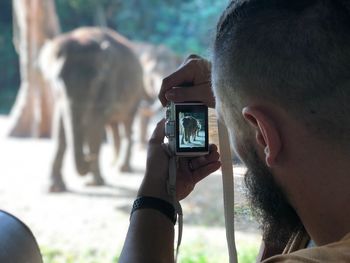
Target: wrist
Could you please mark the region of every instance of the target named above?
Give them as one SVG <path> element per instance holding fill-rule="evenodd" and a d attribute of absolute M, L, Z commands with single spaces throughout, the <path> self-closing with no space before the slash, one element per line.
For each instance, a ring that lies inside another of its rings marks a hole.
<path fill-rule="evenodd" d="M 131 218 L 134 212 L 138 210 L 147 209 L 151 209 L 159 212 L 169 219 L 175 226 L 176 220 L 176 216 L 175 209 L 172 203 L 171 203 L 159 198 L 148 196 L 140 196 L 134 201 L 130 217 Z"/>
<path fill-rule="evenodd" d="M 171 203 L 173 202 L 173 200 L 172 196 L 168 194 L 167 187 L 167 181 L 165 180 L 154 180 L 153 178 L 149 178 L 146 173 L 145 179 L 144 178 L 140 187 L 138 191 L 138 196 L 146 196 L 155 197 Z"/>

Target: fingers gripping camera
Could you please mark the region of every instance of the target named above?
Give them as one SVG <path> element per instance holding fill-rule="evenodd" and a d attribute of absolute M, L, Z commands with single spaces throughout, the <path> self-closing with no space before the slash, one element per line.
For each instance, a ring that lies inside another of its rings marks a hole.
<path fill-rule="evenodd" d="M 165 133 L 168 138 L 170 148 L 177 156 L 196 156 L 208 154 L 208 107 L 201 103 L 174 103 L 172 102 L 167 106 L 166 117 Z"/>

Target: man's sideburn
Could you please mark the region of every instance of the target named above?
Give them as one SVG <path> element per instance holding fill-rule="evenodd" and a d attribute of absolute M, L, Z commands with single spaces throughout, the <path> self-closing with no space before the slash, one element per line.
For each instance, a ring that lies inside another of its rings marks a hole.
<path fill-rule="evenodd" d="M 253 146 L 248 143 L 246 146 L 247 152 L 243 154 L 242 158 L 247 167 L 247 171 L 245 175 L 245 184 L 247 188 L 247 196 L 250 202 L 253 214 L 260 223 L 263 231 L 263 238 L 265 242 L 278 246 L 280 246 L 288 240 L 292 234 L 304 227 L 299 217 L 294 209 L 288 201 L 284 192 L 274 179 L 273 175 L 265 164 L 259 159 L 258 155 Z"/>

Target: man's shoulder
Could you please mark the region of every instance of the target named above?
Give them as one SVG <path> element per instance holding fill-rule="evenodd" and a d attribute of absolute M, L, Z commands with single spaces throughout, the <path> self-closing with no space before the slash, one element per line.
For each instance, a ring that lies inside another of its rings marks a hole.
<path fill-rule="evenodd" d="M 323 246 L 304 249 L 299 250 L 289 254 L 280 255 L 272 257 L 262 262 L 264 263 L 279 263 L 277 262 L 285 263 L 298 262 L 305 263 L 328 262 L 332 262 L 343 263 L 350 262 L 350 233 L 343 238 L 339 241 Z"/>

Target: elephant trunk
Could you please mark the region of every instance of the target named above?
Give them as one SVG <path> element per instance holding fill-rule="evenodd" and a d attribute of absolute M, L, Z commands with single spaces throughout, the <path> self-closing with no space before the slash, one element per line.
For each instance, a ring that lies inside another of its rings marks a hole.
<path fill-rule="evenodd" d="M 85 122 L 84 116 L 84 112 L 82 109 L 71 107 L 71 117 L 72 143 L 73 149 L 76 168 L 78 172 L 80 175 L 84 175 L 88 173 L 89 171 L 89 162 L 88 162 L 84 152 L 85 130 L 84 124 Z"/>

